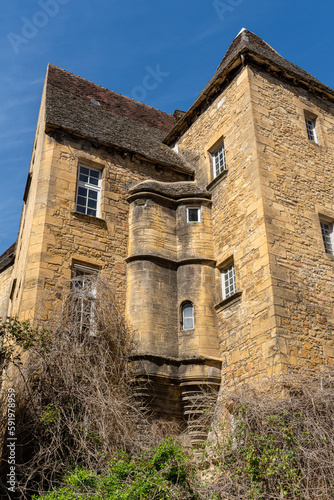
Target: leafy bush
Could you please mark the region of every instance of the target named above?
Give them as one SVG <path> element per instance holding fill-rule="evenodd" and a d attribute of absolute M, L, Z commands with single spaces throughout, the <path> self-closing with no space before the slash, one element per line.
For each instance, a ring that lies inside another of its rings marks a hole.
<path fill-rule="evenodd" d="M 65 478 L 66 486 L 59 489 L 34 498 L 41 500 L 70 500 L 75 498 L 88 499 L 123 500 L 131 500 L 154 499 L 158 500 L 181 499 L 193 499 L 198 498 L 192 491 L 190 485 L 194 478 L 194 470 L 189 462 L 189 458 L 183 449 L 171 439 L 166 439 L 156 448 L 130 457 L 128 453 L 121 451 L 115 454 L 109 462 L 109 469 L 107 474 L 96 474 L 80 467 Z"/>

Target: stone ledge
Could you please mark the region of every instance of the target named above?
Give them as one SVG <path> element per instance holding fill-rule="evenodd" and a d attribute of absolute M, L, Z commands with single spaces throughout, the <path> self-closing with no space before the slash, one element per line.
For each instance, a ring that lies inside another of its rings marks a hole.
<path fill-rule="evenodd" d="M 227 176 L 229 170 L 225 169 L 217 176 L 207 185 L 207 190 L 209 191 L 213 189 L 218 184 Z"/>
<path fill-rule="evenodd" d="M 242 291 L 239 291 L 237 292 L 225 299 L 221 301 L 221 302 L 214 306 L 217 312 L 220 312 L 228 307 L 233 304 L 240 301 L 241 299 Z"/>
<path fill-rule="evenodd" d="M 221 379 L 221 370 L 222 362 L 221 358 L 200 356 L 193 357 L 177 358 L 146 353 L 148 354 L 138 354 L 131 357 L 132 362 L 136 373 L 136 378 L 147 377 L 151 380 L 163 379 L 168 380 L 177 385 L 183 386 L 201 383 L 208 384 L 220 385 Z"/>
<path fill-rule="evenodd" d="M 128 204 L 140 199 L 150 199 L 162 204 L 175 208 L 183 204 L 198 204 L 205 205 L 210 207 L 212 204 L 211 200 L 208 198 L 200 195 L 196 196 L 185 196 L 181 198 L 177 199 L 151 191 L 140 191 L 142 192 L 137 192 L 127 197 Z"/>
<path fill-rule="evenodd" d="M 198 264 L 202 265 L 206 265 L 212 267 L 216 267 L 216 262 L 214 259 L 198 257 L 190 257 L 185 259 L 175 260 L 170 259 L 164 256 L 160 256 L 155 254 L 146 253 L 144 254 L 136 254 L 129 256 L 125 258 L 125 262 L 127 263 L 135 261 L 140 261 L 142 260 L 149 261 L 160 264 L 165 264 L 177 268 L 184 265 Z"/>
<path fill-rule="evenodd" d="M 74 218 L 90 223 L 103 227 L 107 228 L 107 224 L 105 220 L 101 218 L 92 216 L 75 211 L 70 212 L 70 213 Z"/>

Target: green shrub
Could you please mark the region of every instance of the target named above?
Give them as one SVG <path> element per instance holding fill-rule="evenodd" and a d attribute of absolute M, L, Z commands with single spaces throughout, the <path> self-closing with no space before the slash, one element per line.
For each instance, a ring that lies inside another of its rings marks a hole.
<path fill-rule="evenodd" d="M 189 462 L 189 458 L 183 449 L 169 437 L 156 448 L 130 457 L 125 451 L 116 452 L 109 462 L 109 469 L 107 474 L 96 474 L 81 468 L 75 470 L 63 480 L 68 486 L 33 498 L 47 500 L 71 500 L 71 498 L 117 500 L 134 500 L 153 499 L 158 500 L 181 499 L 197 499 L 190 486 L 194 478 L 194 470 Z"/>

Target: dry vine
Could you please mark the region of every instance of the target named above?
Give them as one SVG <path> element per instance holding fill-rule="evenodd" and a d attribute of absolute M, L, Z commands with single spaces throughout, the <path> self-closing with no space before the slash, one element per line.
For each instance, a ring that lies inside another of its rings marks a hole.
<path fill-rule="evenodd" d="M 256 387 L 244 386 L 222 393 L 219 409 L 222 415 L 224 409 L 226 420 L 220 424 L 220 433 L 215 433 L 213 441 L 206 448 L 203 460 L 206 464 L 208 481 L 206 486 L 202 488 L 202 498 L 210 499 L 235 500 L 252 499 L 279 500 L 283 499 L 324 500 L 334 499 L 334 370 L 329 368 L 314 377 L 286 377 L 278 381 L 272 380 L 267 383 L 265 389 Z"/>
<path fill-rule="evenodd" d="M 105 281 L 100 278 L 82 287 L 68 287 L 68 291 L 57 292 L 58 297 L 62 295 L 62 300 L 55 299 L 52 317 L 36 326 L 36 338 L 29 340 L 28 345 L 18 344 L 26 348 L 26 353 L 22 355 L 20 364 L 12 353 L 12 363 L 7 363 L 7 369 L 2 372 L 7 378 L 4 383 L 15 387 L 18 396 L 16 413 L 18 481 L 21 497 L 45 490 L 75 464 L 84 466 L 93 471 L 102 472 L 108 458 L 116 448 L 131 450 L 139 440 L 137 424 L 146 418 L 132 392 L 132 376 L 128 361 L 134 346 L 115 301 L 115 293 Z M 4 409 L 6 393 L 2 391 L 2 406 Z M 16 364 L 15 370 L 9 365 Z"/>

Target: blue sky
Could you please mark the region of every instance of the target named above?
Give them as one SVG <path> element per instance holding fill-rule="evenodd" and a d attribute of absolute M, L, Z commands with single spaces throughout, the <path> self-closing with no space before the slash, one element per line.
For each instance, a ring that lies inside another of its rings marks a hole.
<path fill-rule="evenodd" d="M 29 165 L 46 67 L 49 62 L 117 92 L 137 98 L 150 105 L 171 113 L 176 109 L 187 110 L 214 72 L 235 36 L 244 27 L 260 36 L 283 56 L 314 75 L 330 87 L 334 88 L 334 73 L 333 58 L 334 34 L 333 26 L 334 2 L 298 0 L 293 1 L 243 0 L 121 0 L 10 0 L 3 9 L 0 24 L 1 45 L 0 58 L 1 67 L 0 82 L 0 155 L 2 179 L 0 186 L 0 254 L 15 241 L 19 225 L 23 193 Z M 153 71 L 159 73 L 157 85 L 144 78 Z"/>

